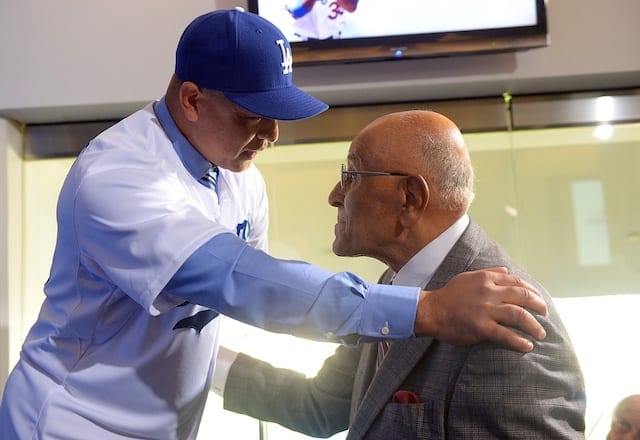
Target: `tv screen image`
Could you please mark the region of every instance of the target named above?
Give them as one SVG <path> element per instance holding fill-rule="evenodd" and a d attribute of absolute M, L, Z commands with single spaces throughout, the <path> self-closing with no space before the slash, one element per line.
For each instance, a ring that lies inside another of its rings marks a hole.
<path fill-rule="evenodd" d="M 301 64 L 336 62 L 356 62 L 400 58 L 414 58 L 494 51 L 517 50 L 548 45 L 545 0 L 249 0 L 249 10 L 263 16 L 280 28 L 292 44 L 294 63 Z"/>

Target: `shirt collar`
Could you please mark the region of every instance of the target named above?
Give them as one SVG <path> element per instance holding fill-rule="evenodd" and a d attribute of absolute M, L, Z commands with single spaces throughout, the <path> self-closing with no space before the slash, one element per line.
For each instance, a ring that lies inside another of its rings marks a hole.
<path fill-rule="evenodd" d="M 163 129 L 170 140 L 178 156 L 185 167 L 194 178 L 199 179 L 202 177 L 211 169 L 212 165 L 184 136 L 177 127 L 169 112 L 166 104 L 165 97 L 163 97 L 154 103 L 154 111 Z"/>
<path fill-rule="evenodd" d="M 394 284 L 424 288 L 431 279 L 433 275 L 444 259 L 449 252 L 462 235 L 469 223 L 469 216 L 466 214 L 461 217 L 447 229 L 423 248 L 408 261 L 400 270 L 393 279 Z"/>

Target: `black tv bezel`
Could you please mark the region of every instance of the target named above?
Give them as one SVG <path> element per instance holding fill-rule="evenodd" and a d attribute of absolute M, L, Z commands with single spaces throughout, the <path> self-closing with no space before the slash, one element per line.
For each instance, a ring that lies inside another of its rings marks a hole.
<path fill-rule="evenodd" d="M 367 62 L 406 59 L 428 58 L 481 53 L 515 51 L 547 46 L 549 42 L 546 7 L 546 0 L 535 0 L 538 22 L 531 26 L 438 33 L 428 33 L 341 39 L 319 40 L 301 42 L 291 41 L 291 45 L 294 65 L 308 65 Z M 248 0 L 248 10 L 259 15 L 259 0 Z"/>

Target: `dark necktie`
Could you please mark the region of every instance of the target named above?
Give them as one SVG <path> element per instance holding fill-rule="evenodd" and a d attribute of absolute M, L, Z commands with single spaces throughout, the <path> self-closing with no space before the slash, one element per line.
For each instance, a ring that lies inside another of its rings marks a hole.
<path fill-rule="evenodd" d="M 218 167 L 212 164 L 211 168 L 210 168 L 200 180 L 206 186 L 217 192 L 217 182 L 219 171 Z"/>
<path fill-rule="evenodd" d="M 388 340 L 385 340 L 378 342 L 377 347 L 376 370 L 379 368 L 390 347 L 392 341 Z M 393 284 L 396 275 L 394 272 L 391 278 L 384 284 Z"/>
<path fill-rule="evenodd" d="M 380 366 L 390 347 L 391 343 L 391 341 L 384 340 L 379 342 L 378 341 L 377 348 L 376 369 L 377 370 Z"/>

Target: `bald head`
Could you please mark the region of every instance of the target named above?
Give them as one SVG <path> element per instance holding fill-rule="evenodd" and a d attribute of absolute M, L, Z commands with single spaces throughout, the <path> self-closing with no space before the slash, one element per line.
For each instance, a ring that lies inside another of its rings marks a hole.
<path fill-rule="evenodd" d="M 636 412 L 640 415 L 640 395 L 632 395 L 625 398 L 616 406 L 615 411 L 616 412 L 626 408 L 634 408 Z"/>
<path fill-rule="evenodd" d="M 635 439 L 640 437 L 640 395 L 630 395 L 619 402 L 616 406 L 613 413 L 611 428 L 606 440 L 628 440 Z"/>
<path fill-rule="evenodd" d="M 473 188 L 474 174 L 469 155 L 459 128 L 447 117 L 432 111 L 413 110 L 388 114 L 373 121 L 354 139 L 354 143 L 366 144 L 379 169 L 393 169 L 423 176 L 429 185 L 435 199 L 440 208 L 454 212 L 466 212 L 474 197 Z"/>
<path fill-rule="evenodd" d="M 365 255 L 376 258 L 397 271 L 417 252 L 447 229 L 465 213 L 473 197 L 473 170 L 461 133 L 454 123 L 440 114 L 429 111 L 405 111 L 386 115 L 371 122 L 354 138 L 349 149 L 347 165 L 341 181 L 329 194 L 329 203 L 338 209 L 338 221 L 335 228 L 334 253 L 345 256 Z"/>

